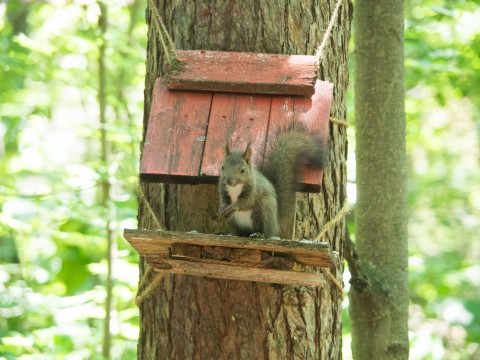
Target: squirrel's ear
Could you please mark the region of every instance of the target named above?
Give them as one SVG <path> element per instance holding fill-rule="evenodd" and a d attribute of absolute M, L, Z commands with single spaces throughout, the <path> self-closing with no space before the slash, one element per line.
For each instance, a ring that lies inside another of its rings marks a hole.
<path fill-rule="evenodd" d="M 251 145 L 252 144 L 248 143 L 247 147 L 242 156 L 243 156 L 243 159 L 248 163 L 250 163 L 250 161 L 252 153 Z"/>
<path fill-rule="evenodd" d="M 229 154 L 230 156 L 231 151 L 229 146 L 228 143 L 228 141 L 225 146 L 225 151 L 228 157 Z"/>

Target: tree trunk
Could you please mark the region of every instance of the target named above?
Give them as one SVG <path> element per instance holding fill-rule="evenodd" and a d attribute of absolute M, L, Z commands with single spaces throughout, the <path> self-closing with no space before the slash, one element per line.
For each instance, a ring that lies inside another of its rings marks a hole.
<path fill-rule="evenodd" d="M 249 282 L 215 280 L 195 277 L 167 275 L 156 289 L 141 305 L 141 326 L 138 353 L 140 359 L 341 359 L 341 295 L 335 286 L 327 279 L 317 288 L 272 285 Z M 320 43 L 336 1 L 239 1 L 207 0 L 191 1 L 179 0 L 158 3 L 158 7 L 178 49 L 199 49 L 294 54 L 312 54 Z M 155 213 L 159 223 L 167 230 L 213 232 L 223 229 L 225 225 L 218 215 L 218 200 L 217 187 L 210 185 L 177 185 L 143 184 L 145 196 Z M 321 194 L 299 194 L 297 204 L 296 238 L 310 238 L 317 234 L 323 225 L 337 214 L 345 200 L 346 129 L 338 124 L 330 124 L 329 154 L 331 163 L 326 171 Z M 348 79 L 347 61 L 351 14 L 349 6 L 344 3 L 321 65 L 320 77 L 335 84 L 332 116 L 345 119 L 346 114 L 346 90 Z M 147 125 L 154 79 L 162 74 L 160 47 L 154 27 L 150 26 L 149 37 L 145 98 L 145 129 Z M 342 264 L 344 226 L 340 222 L 323 240 L 330 241 Z M 139 208 L 139 228 L 156 228 L 144 201 Z M 341 265 L 331 273 L 341 282 L 343 269 Z M 147 15 L 149 26 L 152 19 Z"/>
<path fill-rule="evenodd" d="M 355 359 L 408 359 L 408 336 L 407 332 L 408 310 L 408 254 L 407 231 L 406 176 L 405 125 L 403 75 L 403 47 L 404 31 L 403 0 L 380 1 L 372 0 L 359 0 L 356 4 L 355 29 L 356 70 L 355 93 L 357 184 L 356 223 L 356 248 L 362 271 L 370 281 L 366 284 L 353 278 L 350 294 L 350 311 L 352 322 L 352 351 Z"/>

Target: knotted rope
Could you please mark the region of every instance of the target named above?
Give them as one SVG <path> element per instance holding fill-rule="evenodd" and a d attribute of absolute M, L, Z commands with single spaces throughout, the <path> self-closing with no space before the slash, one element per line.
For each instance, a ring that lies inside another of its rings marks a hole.
<path fill-rule="evenodd" d="M 340 119 L 332 117 L 329 118 L 330 122 L 347 127 L 349 127 L 349 125 L 347 121 Z"/>
<path fill-rule="evenodd" d="M 315 240 L 319 241 L 325 234 L 336 226 L 338 222 L 340 222 L 349 211 L 348 208 L 348 200 L 346 197 L 343 206 L 340 211 L 336 214 L 334 218 L 328 222 L 327 223 L 319 232 L 317 236 L 316 235 Z"/>
<path fill-rule="evenodd" d="M 148 212 L 151 216 L 155 224 L 157 229 L 162 229 L 162 226 L 155 213 L 151 206 L 150 202 L 147 199 L 143 190 L 141 183 L 139 183 L 138 186 L 138 193 L 140 201 L 144 203 L 146 208 Z"/>
<path fill-rule="evenodd" d="M 320 230 L 318 234 L 315 238 L 318 242 L 325 234 L 336 226 L 340 221 L 344 219 L 345 215 L 349 212 L 348 207 L 348 200 L 349 199 L 345 198 L 343 206 L 333 219 L 332 219 Z M 343 288 L 341 284 L 333 274 L 327 269 L 321 268 L 321 272 L 332 282 L 339 291 L 341 296 L 343 300 Z"/>
<path fill-rule="evenodd" d="M 152 269 L 149 264 L 141 279 L 138 288 L 137 296 L 135 302 L 138 307 L 140 307 L 142 303 L 153 291 L 161 282 L 165 274 L 157 273 L 153 281 L 142 291 L 149 279 Z M 141 183 L 139 183 L 138 188 L 138 192 L 140 201 L 143 202 L 147 210 L 154 222 L 157 229 L 162 229 L 160 222 L 146 197 L 142 187 Z"/>
<path fill-rule="evenodd" d="M 343 0 L 338 0 L 335 7 L 325 33 L 323 37 L 322 41 L 315 54 L 316 58 L 317 56 L 318 66 L 319 66 L 324 54 L 324 49 L 326 45 L 328 39 L 331 35 L 334 23 L 338 17 L 339 9 Z"/>
<path fill-rule="evenodd" d="M 141 292 L 142 287 L 146 284 L 151 272 L 152 272 L 151 267 L 149 266 L 143 275 L 138 288 L 138 291 L 135 303 L 139 308 L 143 302 L 153 291 L 161 282 L 164 277 L 165 273 L 157 273 L 155 277 L 151 283 L 142 291 Z"/>
<path fill-rule="evenodd" d="M 344 296 L 343 295 L 343 287 L 341 283 L 338 280 L 331 272 L 329 269 L 321 268 L 320 269 L 323 275 L 327 277 L 334 285 L 336 287 L 341 298 L 343 301 Z"/>
<path fill-rule="evenodd" d="M 154 0 L 150 0 L 148 2 L 152 17 L 154 26 L 155 26 L 158 37 L 163 48 L 167 63 L 171 64 L 179 61 L 176 52 L 175 46 L 173 41 L 169 34 L 163 21 L 160 15 L 157 7 Z"/>
<path fill-rule="evenodd" d="M 166 57 L 167 62 L 171 64 L 173 61 L 178 60 L 174 43 L 168 32 L 159 12 L 154 0 L 149 0 L 149 7 L 153 19 L 153 23 Z M 339 9 L 343 0 L 338 0 L 336 4 L 321 43 L 315 54 L 318 62 L 318 66 L 320 66 L 320 62 L 323 57 L 328 38 L 331 36 L 334 24 L 338 17 Z"/>

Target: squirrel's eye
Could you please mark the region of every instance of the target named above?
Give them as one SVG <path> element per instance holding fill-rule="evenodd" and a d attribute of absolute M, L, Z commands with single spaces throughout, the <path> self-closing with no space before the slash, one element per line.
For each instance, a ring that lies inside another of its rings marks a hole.
<path fill-rule="evenodd" d="M 224 170 L 224 166 L 222 166 L 221 168 L 222 172 Z"/>
<path fill-rule="evenodd" d="M 246 170 L 243 166 L 240 170 L 240 171 L 242 174 L 245 173 Z"/>

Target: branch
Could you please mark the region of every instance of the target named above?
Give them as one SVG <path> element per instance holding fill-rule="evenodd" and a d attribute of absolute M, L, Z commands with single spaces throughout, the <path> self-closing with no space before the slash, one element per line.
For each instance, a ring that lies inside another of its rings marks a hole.
<path fill-rule="evenodd" d="M 370 280 L 367 276 L 363 271 L 356 251 L 355 246 L 350 237 L 349 231 L 346 225 L 346 231 L 345 254 L 345 258 L 348 264 L 349 270 L 351 274 L 350 284 L 358 291 L 364 291 L 371 286 Z"/>

